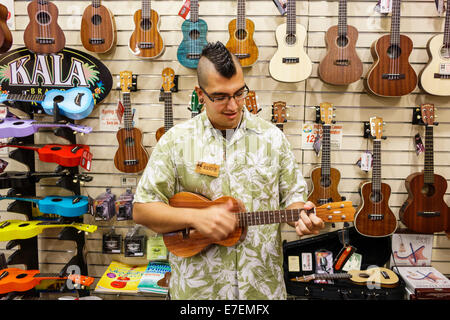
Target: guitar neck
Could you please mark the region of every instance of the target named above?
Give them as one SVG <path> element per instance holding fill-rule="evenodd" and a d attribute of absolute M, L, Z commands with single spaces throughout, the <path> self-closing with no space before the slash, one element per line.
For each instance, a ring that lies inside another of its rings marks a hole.
<path fill-rule="evenodd" d="M 99 8 L 101 5 L 101 0 L 92 0 L 92 6 L 95 8 Z"/>
<path fill-rule="evenodd" d="M 4 200 L 2 199 L 9 200 L 18 200 L 22 201 L 33 202 L 37 204 L 39 204 L 39 200 L 41 199 L 26 198 L 16 197 L 4 196 L 6 197 L 0 196 L 0 200 Z"/>
<path fill-rule="evenodd" d="M 433 131 L 434 127 L 431 125 L 427 125 L 426 128 L 425 141 L 425 145 L 424 168 L 424 182 L 428 184 L 434 184 L 434 161 L 433 138 Z"/>
<path fill-rule="evenodd" d="M 237 29 L 240 30 L 245 30 L 246 25 L 245 18 L 245 4 L 246 6 L 245 0 L 238 0 L 237 17 Z"/>
<path fill-rule="evenodd" d="M 173 126 L 173 117 L 172 98 L 172 93 L 170 91 L 162 93 L 164 94 L 164 129 L 166 133 L 170 128 L 174 127 Z"/>
<path fill-rule="evenodd" d="M 130 93 L 128 92 L 123 92 L 123 96 L 124 116 L 124 127 L 127 129 L 132 129 L 133 127 L 133 113 L 131 108 Z"/>
<path fill-rule="evenodd" d="M 447 0 L 446 7 L 445 28 L 444 26 L 444 40 L 443 44 L 448 46 L 450 43 L 450 0 Z"/>
<path fill-rule="evenodd" d="M 373 144 L 373 159 L 372 180 L 372 192 L 377 194 L 381 192 L 381 140 L 379 139 L 374 139 Z"/>
<path fill-rule="evenodd" d="M 287 3 L 287 28 L 286 32 L 289 36 L 290 35 L 296 34 L 296 1 L 294 0 L 288 0 Z"/>
<path fill-rule="evenodd" d="M 330 178 L 330 169 L 331 165 L 330 156 L 330 130 L 331 126 L 328 124 L 324 124 L 322 127 L 323 131 L 322 136 L 322 151 L 321 174 L 322 178 Z"/>
<path fill-rule="evenodd" d="M 393 0 L 392 7 L 391 27 L 390 42 L 391 45 L 399 45 L 400 43 L 400 14 L 401 0 Z"/>
<path fill-rule="evenodd" d="M 20 101 L 27 102 L 40 102 L 44 100 L 45 100 L 45 94 L 40 95 L 22 94 L 8 94 L 6 100 Z"/>
<path fill-rule="evenodd" d="M 34 274 L 34 278 L 37 278 L 43 280 L 60 280 L 67 279 L 67 277 L 61 277 L 59 274 L 55 273 L 40 273 L 35 275 Z"/>
<path fill-rule="evenodd" d="M 345 279 L 349 279 L 353 276 L 351 274 L 347 273 L 337 273 L 333 274 L 321 273 L 316 273 L 314 274 L 313 274 L 302 277 L 294 278 L 297 279 L 316 280 L 332 280 Z"/>
<path fill-rule="evenodd" d="M 151 13 L 151 1 L 149 0 L 142 0 L 142 18 L 145 19 L 150 19 Z"/>
<path fill-rule="evenodd" d="M 199 11 L 198 0 L 191 0 L 190 5 L 190 18 L 189 20 L 193 22 L 198 22 L 199 18 Z"/>
<path fill-rule="evenodd" d="M 338 24 L 338 35 L 341 36 L 346 36 L 347 34 L 347 0 L 339 0 L 339 5 Z"/>

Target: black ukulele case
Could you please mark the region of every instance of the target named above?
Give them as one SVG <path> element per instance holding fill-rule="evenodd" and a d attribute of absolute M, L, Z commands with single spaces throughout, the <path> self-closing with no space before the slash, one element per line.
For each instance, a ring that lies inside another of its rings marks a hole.
<path fill-rule="evenodd" d="M 398 285 L 391 287 L 387 287 L 369 283 L 357 284 L 348 279 L 337 279 L 330 281 L 333 283 L 317 283 L 313 281 L 305 282 L 291 281 L 296 277 L 316 273 L 318 268 L 322 268 L 317 266 L 315 253 L 320 252 L 331 252 L 333 261 L 343 248 L 343 243 L 347 243 L 355 248 L 355 252 L 362 255 L 361 264 L 361 270 L 376 266 L 383 267 L 389 259 L 391 254 L 391 237 L 372 238 L 360 235 L 353 226 L 336 231 L 291 242 L 283 241 L 283 260 L 284 278 L 288 295 L 311 299 L 334 300 L 341 300 L 345 299 L 354 300 L 370 299 L 381 300 L 405 300 L 405 284 L 400 276 Z M 313 269 L 305 272 L 302 259 L 308 258 L 308 264 Z M 328 269 L 329 273 L 346 272 L 332 270 Z"/>

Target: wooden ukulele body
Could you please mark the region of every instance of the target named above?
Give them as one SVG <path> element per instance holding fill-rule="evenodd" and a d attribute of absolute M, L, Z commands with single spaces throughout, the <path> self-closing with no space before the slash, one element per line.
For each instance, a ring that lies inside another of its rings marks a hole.
<path fill-rule="evenodd" d="M 345 39 L 338 36 L 338 25 L 329 28 L 325 35 L 325 40 L 327 47 L 327 53 L 320 63 L 318 71 L 320 77 L 324 82 L 335 85 L 347 85 L 360 79 L 363 71 L 363 66 L 361 61 L 356 52 L 356 42 L 358 38 L 358 32 L 355 27 L 348 25 L 347 28 L 347 36 Z M 342 60 L 341 63 L 336 62 Z M 343 61 L 344 59 L 348 62 Z"/>
<path fill-rule="evenodd" d="M 397 227 L 397 220 L 388 203 L 391 192 L 389 184 L 381 183 L 381 199 L 378 201 L 373 201 L 372 196 L 372 182 L 366 182 L 361 185 L 360 191 L 362 202 L 357 211 L 354 221 L 355 229 L 361 234 L 370 237 L 382 237 L 390 235 L 394 233 Z M 373 214 L 383 214 L 383 219 L 371 219 L 369 216 Z"/>
<path fill-rule="evenodd" d="M 399 47 L 401 53 L 392 59 L 392 50 L 390 42 L 391 35 L 384 35 L 372 44 L 371 51 L 374 61 L 372 66 L 368 73 L 365 83 L 368 90 L 377 96 L 393 97 L 406 95 L 412 92 L 417 87 L 417 76 L 414 70 L 410 65 L 408 60 L 413 48 L 413 43 L 411 39 L 404 35 L 400 35 Z M 402 79 L 387 79 L 385 75 L 395 72 L 401 75 Z"/>
<path fill-rule="evenodd" d="M 431 233 L 445 231 L 448 224 L 448 206 L 444 200 L 444 196 L 447 189 L 447 182 L 445 178 L 434 173 L 434 184 L 428 185 L 424 183 L 424 173 L 417 172 L 408 176 L 405 181 L 405 186 L 408 192 L 408 197 L 400 210 L 399 216 L 401 221 L 412 231 L 423 233 Z M 429 214 L 433 212 L 439 212 L 439 215 Z M 418 214 L 419 212 L 425 214 Z"/>
<path fill-rule="evenodd" d="M 240 62 L 242 67 L 250 67 L 257 61 L 258 57 L 258 49 L 255 43 L 253 38 L 255 27 L 253 21 L 245 18 L 245 30 L 241 29 L 237 29 L 237 19 L 233 19 L 228 26 L 229 35 L 229 39 L 226 46 L 229 51 L 237 56 Z"/>
<path fill-rule="evenodd" d="M 308 201 L 312 202 L 317 206 L 330 202 L 337 202 L 342 201 L 342 198 L 338 191 L 338 186 L 340 179 L 340 172 L 334 168 L 330 168 L 330 182 L 324 181 L 322 182 L 321 167 L 316 167 L 311 173 L 311 178 L 313 186 L 312 191 L 308 197 Z M 328 195 L 329 198 L 324 199 L 324 195 Z M 324 185 L 324 182 L 329 185 Z M 326 202 L 323 201 L 326 200 Z"/>
<path fill-rule="evenodd" d="M 95 9 L 91 4 L 85 8 L 82 18 L 80 34 L 83 46 L 86 50 L 97 53 L 104 53 L 109 51 L 116 44 L 117 38 L 117 34 L 114 16 L 109 9 L 102 5 Z M 92 43 L 91 38 L 101 38 L 103 42 L 98 44 Z"/>
<path fill-rule="evenodd" d="M 125 129 L 127 128 L 121 128 L 117 133 L 116 137 L 119 143 L 119 147 L 115 155 L 114 159 L 114 163 L 117 169 L 123 172 L 130 173 L 135 173 L 140 172 L 145 169 L 148 161 L 148 155 L 147 151 L 143 145 L 142 136 L 142 132 L 137 128 Z M 137 160 L 135 163 L 132 161 Z M 131 156 L 134 159 L 130 159 Z"/>
<path fill-rule="evenodd" d="M 142 9 L 140 9 L 135 12 L 134 17 L 135 28 L 130 38 L 129 43 L 129 48 L 133 54 L 142 58 L 156 58 L 163 54 L 165 47 L 159 29 L 160 20 L 158 14 L 155 10 L 151 9 L 150 13 L 150 17 L 149 21 L 144 19 L 142 15 Z M 153 48 L 142 48 L 140 44 L 142 42 L 149 42 L 153 43 Z"/>
<path fill-rule="evenodd" d="M 46 5 L 47 11 L 40 10 L 38 2 L 39 0 L 34 0 L 28 4 L 27 9 L 30 21 L 24 32 L 24 43 L 27 48 L 34 53 L 41 54 L 49 54 L 56 53 L 62 50 L 65 45 L 65 35 L 57 22 L 58 14 L 58 9 L 54 4 L 50 2 Z M 51 38 L 53 43 L 38 43 L 37 38 L 47 37 Z M 38 19 L 42 19 L 39 23 Z M 39 33 L 43 31 L 43 35 Z"/>
<path fill-rule="evenodd" d="M 158 128 L 155 134 L 156 141 L 158 142 L 162 136 L 163 136 L 165 132 L 165 128 L 163 127 L 159 127 L 161 128 Z"/>
<path fill-rule="evenodd" d="M 13 41 L 12 33 L 11 32 L 7 24 L 8 11 L 7 7 L 1 4 L 0 5 L 0 53 L 2 53 L 6 52 L 11 48 Z"/>

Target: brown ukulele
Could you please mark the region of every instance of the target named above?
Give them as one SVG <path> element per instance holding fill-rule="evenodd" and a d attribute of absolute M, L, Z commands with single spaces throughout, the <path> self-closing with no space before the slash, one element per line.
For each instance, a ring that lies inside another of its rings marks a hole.
<path fill-rule="evenodd" d="M 440 175 L 434 173 L 433 136 L 433 129 L 436 124 L 435 119 L 435 112 L 433 104 L 422 104 L 420 107 L 422 122 L 426 125 L 425 134 L 425 144 L 424 171 L 410 174 L 405 181 L 405 186 L 408 192 L 408 197 L 399 212 L 400 220 L 410 229 L 415 232 L 424 233 L 431 233 L 445 231 L 448 223 L 448 206 L 444 200 L 444 196 L 447 189 L 447 182 L 445 178 Z"/>
<path fill-rule="evenodd" d="M 156 58 L 163 54 L 165 48 L 159 29 L 160 20 L 157 12 L 151 8 L 151 0 L 142 0 L 142 7 L 134 13 L 134 18 L 135 28 L 129 40 L 129 48 L 134 55 L 143 58 Z"/>
<path fill-rule="evenodd" d="M 365 83 L 366 88 L 372 93 L 379 96 L 393 97 L 407 95 L 415 89 L 418 81 L 416 73 L 409 63 L 408 59 L 413 48 L 413 42 L 409 37 L 400 34 L 400 0 L 393 0 L 392 6 L 391 29 L 390 35 L 384 35 L 373 43 L 371 48 L 371 52 L 374 59 L 374 63 L 368 73 Z"/>
<path fill-rule="evenodd" d="M 175 76 L 174 70 L 170 68 L 165 68 L 162 73 L 163 83 L 162 88 L 163 86 L 163 92 L 161 93 L 163 97 L 165 106 L 164 111 L 164 126 L 159 128 L 156 132 L 156 139 L 158 142 L 163 134 L 173 127 L 173 120 L 172 97 L 172 90 L 175 86 L 174 82 Z"/>
<path fill-rule="evenodd" d="M 331 168 L 330 153 L 331 146 L 330 141 L 330 131 L 333 118 L 334 109 L 331 103 L 321 103 L 319 108 L 320 110 L 320 120 L 322 124 L 322 159 L 321 166 L 314 169 L 311 173 L 311 178 L 313 186 L 310 194 L 308 200 L 312 202 L 317 206 L 331 202 L 335 202 L 343 200 L 337 189 L 340 179 L 340 173 L 336 168 Z"/>
<path fill-rule="evenodd" d="M 2 4 L 0 4 L 0 53 L 2 53 L 6 52 L 11 48 L 13 41 L 12 33 L 11 32 L 7 24 L 8 12 L 8 11 L 7 7 Z"/>
<path fill-rule="evenodd" d="M 283 124 L 287 122 L 287 118 L 288 114 L 286 112 L 287 108 L 286 107 L 286 102 L 282 101 L 277 101 L 273 103 L 272 108 L 272 116 L 271 120 L 282 132 L 285 125 Z"/>
<path fill-rule="evenodd" d="M 378 117 L 370 117 L 370 129 L 372 137 L 374 137 L 373 144 L 373 158 L 372 181 L 363 183 L 360 189 L 362 201 L 357 211 L 354 222 L 356 230 L 362 235 L 370 237 L 382 237 L 390 235 L 395 232 L 397 225 L 397 219 L 388 205 L 391 189 L 389 185 L 381 182 L 381 144 L 383 124 L 382 118 Z"/>
<path fill-rule="evenodd" d="M 250 67 L 258 60 L 258 49 L 254 41 L 253 36 L 255 28 L 253 21 L 249 19 L 246 19 L 245 12 L 245 0 L 237 0 L 237 18 L 232 20 L 228 25 L 229 39 L 226 45 L 227 49 L 238 58 L 242 67 Z"/>
<path fill-rule="evenodd" d="M 86 7 L 82 17 L 80 33 L 83 46 L 86 50 L 97 53 L 104 53 L 110 50 L 116 43 L 117 38 L 116 33 L 116 27 L 114 17 L 110 10 L 101 4 L 101 0 L 92 0 L 92 4 Z"/>
<path fill-rule="evenodd" d="M 119 171 L 129 173 L 138 173 L 145 169 L 149 157 L 147 151 L 143 145 L 142 136 L 142 131 L 134 127 L 133 122 L 133 113 L 131 109 L 130 94 L 130 89 L 133 84 L 131 71 L 120 71 L 120 84 L 122 93 L 124 110 L 124 128 L 119 129 L 117 133 L 117 138 L 119 146 L 114 158 L 114 165 Z"/>
<path fill-rule="evenodd" d="M 327 49 L 327 54 L 320 63 L 318 71 L 320 77 L 324 82 L 335 85 L 347 85 L 360 79 L 363 71 L 363 66 L 361 61 L 357 54 L 355 47 L 358 36 L 358 32 L 356 28 L 347 24 L 347 0 L 339 0 L 339 8 L 338 25 L 330 27 L 326 33 L 325 38 Z"/>
<path fill-rule="evenodd" d="M 174 195 L 169 201 L 169 205 L 173 207 L 192 208 L 206 208 L 210 206 L 225 203 L 231 199 L 233 203 L 233 208 L 231 211 L 235 213 L 238 223 L 237 227 L 233 233 L 226 239 L 218 242 L 205 237 L 194 229 L 189 229 L 167 233 L 163 234 L 163 239 L 166 246 L 169 251 L 174 254 L 181 257 L 190 257 L 200 252 L 211 244 L 218 244 L 224 246 L 230 246 L 234 245 L 245 238 L 247 226 L 279 223 L 288 222 L 293 222 L 298 220 L 301 209 L 278 210 L 254 212 L 239 212 L 239 206 L 237 200 L 229 196 L 225 196 L 212 201 L 200 195 L 188 192 L 181 192 Z M 327 222 L 340 222 L 344 218 L 353 217 L 355 210 L 350 201 L 331 203 L 309 210 L 309 214 L 315 213 L 318 217 Z"/>
<path fill-rule="evenodd" d="M 38 54 L 50 54 L 59 52 L 65 47 L 65 35 L 57 22 L 58 16 L 58 9 L 54 4 L 47 0 L 34 0 L 29 3 L 27 8 L 28 14 L 30 20 L 24 32 L 24 43 L 28 50 Z"/>
<path fill-rule="evenodd" d="M 245 105 L 247 109 L 250 113 L 255 114 L 259 113 L 262 110 L 260 109 L 259 109 L 257 104 L 255 91 L 251 90 L 248 93 L 247 97 L 243 100 L 245 100 Z"/>

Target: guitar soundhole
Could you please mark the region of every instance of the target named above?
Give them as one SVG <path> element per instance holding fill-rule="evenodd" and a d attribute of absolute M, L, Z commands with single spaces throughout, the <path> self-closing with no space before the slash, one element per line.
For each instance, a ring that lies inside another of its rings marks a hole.
<path fill-rule="evenodd" d="M 389 57 L 389 58 L 394 59 L 398 58 L 401 54 L 401 48 L 399 46 L 395 45 L 390 45 L 392 46 L 389 46 L 387 53 Z"/>
<path fill-rule="evenodd" d="M 441 47 L 440 53 L 442 58 L 446 59 L 450 59 L 450 44 L 445 44 L 445 45 Z"/>
<path fill-rule="evenodd" d="M 16 121 L 18 122 L 14 122 L 13 125 L 21 125 L 25 123 L 22 121 Z"/>
<path fill-rule="evenodd" d="M 53 151 L 57 151 L 63 149 L 60 147 L 52 147 L 51 150 Z"/>
<path fill-rule="evenodd" d="M 359 277 L 366 279 L 367 279 L 371 276 L 369 274 L 363 273 L 358 275 L 360 276 Z"/>
<path fill-rule="evenodd" d="M 27 274 L 25 273 L 23 273 L 18 275 L 17 274 L 16 279 L 21 279 L 27 277 Z"/>
<path fill-rule="evenodd" d="M 421 190 L 421 193 L 424 195 L 428 197 L 432 196 L 435 192 L 435 190 L 434 185 L 430 184 L 424 184 L 424 185 Z"/>
<path fill-rule="evenodd" d="M 152 25 L 152 23 L 150 19 L 148 18 L 143 18 L 141 21 L 140 25 L 141 29 L 145 30 L 146 31 L 151 29 Z"/>
<path fill-rule="evenodd" d="M 95 14 L 95 15 L 92 16 L 91 20 L 92 24 L 96 25 L 96 26 L 101 24 L 102 23 L 102 19 L 100 15 Z"/>
<path fill-rule="evenodd" d="M 55 202 L 60 202 L 64 199 L 58 198 L 54 198 L 50 201 Z"/>
<path fill-rule="evenodd" d="M 63 101 L 64 101 L 64 96 L 60 95 L 56 96 L 55 96 L 53 100 L 54 102 L 59 103 Z"/>
<path fill-rule="evenodd" d="M 125 139 L 125 145 L 128 147 L 133 147 L 135 143 L 134 144 L 134 139 L 131 137 L 129 137 Z"/>
<path fill-rule="evenodd" d="M 371 201 L 375 203 L 380 202 L 381 202 L 383 198 L 381 193 L 379 192 L 373 192 L 370 197 Z"/>
<path fill-rule="evenodd" d="M 286 42 L 288 45 L 292 45 L 296 43 L 296 35 L 292 34 L 288 34 L 286 37 Z"/>
<path fill-rule="evenodd" d="M 46 25 L 50 23 L 51 21 L 51 16 L 47 13 L 49 12 L 41 11 L 37 13 L 36 18 L 37 22 L 42 25 Z"/>
<path fill-rule="evenodd" d="M 329 187 L 331 183 L 330 179 L 328 178 L 321 178 L 321 186 L 324 187 Z"/>
<path fill-rule="evenodd" d="M 235 37 L 239 40 L 244 40 L 247 36 L 247 31 L 244 29 L 237 29 L 235 33 Z"/>
<path fill-rule="evenodd" d="M 24 224 L 20 224 L 19 227 L 25 227 L 29 225 L 29 223 L 22 223 Z"/>
<path fill-rule="evenodd" d="M 342 47 L 343 47 L 347 46 L 349 41 L 348 40 L 347 36 L 343 35 L 342 35 L 338 37 L 336 41 L 337 42 L 337 46 Z"/>
<path fill-rule="evenodd" d="M 200 32 L 198 30 L 194 29 L 190 31 L 189 35 L 191 39 L 195 40 L 199 38 L 200 36 Z"/>

